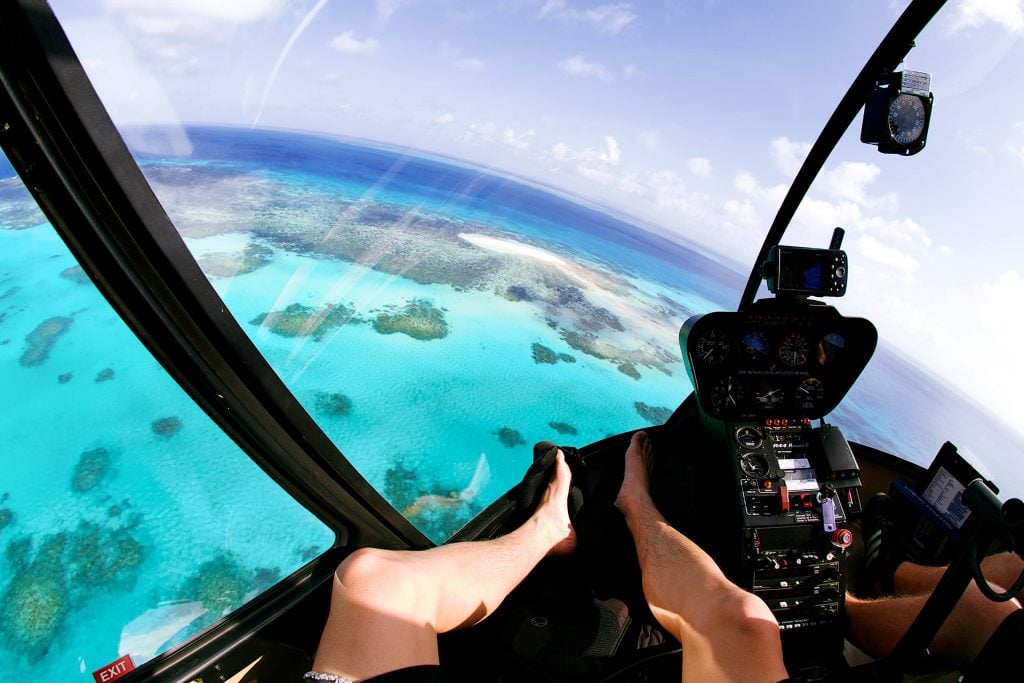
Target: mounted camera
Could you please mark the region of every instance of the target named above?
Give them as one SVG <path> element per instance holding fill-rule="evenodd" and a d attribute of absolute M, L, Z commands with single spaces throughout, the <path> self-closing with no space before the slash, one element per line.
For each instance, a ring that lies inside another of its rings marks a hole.
<path fill-rule="evenodd" d="M 861 142 L 877 145 L 879 152 L 909 156 L 921 151 L 925 145 L 934 97 L 930 90 L 930 74 L 916 71 L 891 72 L 876 87 L 865 105 L 861 136 Z"/>
<path fill-rule="evenodd" d="M 844 233 L 842 228 L 836 227 L 829 249 L 819 249 L 778 245 L 771 248 L 768 259 L 762 266 L 762 275 L 766 279 L 769 291 L 777 295 L 818 296 L 840 297 L 844 295 L 847 287 L 848 259 L 845 251 L 840 249 Z"/>

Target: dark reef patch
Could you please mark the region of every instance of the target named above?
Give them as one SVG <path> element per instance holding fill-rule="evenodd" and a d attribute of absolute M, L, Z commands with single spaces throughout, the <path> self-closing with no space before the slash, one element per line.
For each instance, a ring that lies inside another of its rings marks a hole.
<path fill-rule="evenodd" d="M 151 429 L 155 434 L 168 439 L 177 434 L 181 429 L 183 425 L 182 421 L 176 415 L 155 420 L 151 424 Z"/>
<path fill-rule="evenodd" d="M 467 523 L 480 509 L 473 501 L 461 498 L 459 492 L 460 486 L 448 481 L 423 482 L 415 470 L 398 460 L 385 472 L 383 491 L 385 498 L 429 538 L 437 543 L 442 543 L 452 534 Z"/>
<path fill-rule="evenodd" d="M 342 416 L 348 415 L 351 411 L 352 407 L 352 402 L 350 398 L 344 394 L 339 392 L 322 392 L 317 392 L 314 396 L 316 409 L 320 412 L 331 415 Z"/>
<path fill-rule="evenodd" d="M 19 361 L 22 366 L 30 367 L 42 365 L 47 359 L 58 339 L 67 332 L 73 322 L 72 318 L 64 316 L 55 316 L 45 320 L 26 336 L 26 348 Z"/>
<path fill-rule="evenodd" d="M 112 380 L 114 378 L 115 372 L 112 368 L 105 368 L 99 372 L 95 378 L 93 382 L 100 383 Z"/>
<path fill-rule="evenodd" d="M 636 380 L 640 380 L 641 376 L 639 372 L 633 364 L 628 362 L 624 362 L 617 364 L 617 369 L 622 373 Z"/>
<path fill-rule="evenodd" d="M 0 508 L 0 533 L 8 526 L 13 523 L 14 519 L 14 513 L 11 509 L 7 508 Z"/>
<path fill-rule="evenodd" d="M 63 373 L 59 375 L 57 380 L 59 384 L 66 384 L 71 381 L 73 377 L 73 373 L 67 372 L 69 373 Z"/>
<path fill-rule="evenodd" d="M 208 276 L 221 277 L 230 277 L 253 272 L 270 264 L 273 259 L 274 251 L 268 246 L 251 243 L 239 252 L 211 252 L 204 255 L 197 261 L 201 268 Z"/>
<path fill-rule="evenodd" d="M 529 302 L 534 301 L 538 298 L 527 287 L 520 285 L 512 285 L 506 288 L 504 296 L 510 301 L 517 302 Z"/>
<path fill-rule="evenodd" d="M 68 561 L 71 571 L 71 577 L 75 585 L 94 588 L 115 585 L 124 590 L 130 590 L 134 587 L 138 574 L 138 570 L 145 556 L 144 547 L 124 528 L 110 530 L 90 522 L 82 521 L 71 539 L 68 554 Z"/>
<path fill-rule="evenodd" d="M 19 291 L 21 290 L 21 286 L 13 286 L 4 291 L 4 293 L 0 296 L 0 300 L 8 299 L 13 296 Z"/>
<path fill-rule="evenodd" d="M 300 558 L 304 563 L 312 560 L 319 556 L 320 552 L 319 546 L 313 545 L 298 550 Z"/>
<path fill-rule="evenodd" d="M 71 486 L 72 490 L 78 493 L 85 493 L 97 487 L 109 473 L 112 462 L 112 456 L 106 448 L 101 447 L 84 451 L 81 455 L 72 475 Z"/>
<path fill-rule="evenodd" d="M 497 435 L 499 441 L 507 448 L 512 448 L 526 444 L 526 440 L 520 432 L 504 425 L 502 428 L 493 433 Z"/>
<path fill-rule="evenodd" d="M 359 322 L 353 318 L 351 309 L 341 304 L 332 305 L 328 304 L 317 309 L 294 302 L 281 311 L 272 311 L 262 314 L 251 320 L 250 324 L 264 326 L 273 333 L 285 337 L 305 337 L 310 336 L 316 341 L 321 341 L 330 330 L 350 322 Z"/>
<path fill-rule="evenodd" d="M 656 425 L 664 424 L 672 415 L 673 409 L 668 407 L 652 406 L 639 401 L 634 403 L 634 407 L 637 413 L 651 424 Z"/>
<path fill-rule="evenodd" d="M 537 342 L 531 345 L 532 356 L 535 363 L 540 364 L 555 364 L 560 361 L 568 363 L 576 363 L 576 358 L 570 354 L 564 353 L 558 353 L 551 349 Z"/>
<path fill-rule="evenodd" d="M 4 635 L 5 644 L 13 651 L 19 651 L 30 661 L 34 662 L 43 658 L 52 642 L 58 635 L 71 607 L 65 569 L 62 559 L 67 543 L 66 534 L 49 536 L 37 553 L 35 558 L 31 560 L 31 542 L 28 538 L 17 542 L 18 561 L 11 561 L 16 573 L 0 599 L 0 630 Z M 13 543 L 7 549 L 10 560 Z"/>
<path fill-rule="evenodd" d="M 225 614 L 241 606 L 248 591 L 252 577 L 235 559 L 222 553 L 199 566 L 196 574 L 186 580 L 180 592 L 186 599 L 200 601 L 208 611 L 201 620 L 205 625 L 211 624 Z"/>
<path fill-rule="evenodd" d="M 76 265 L 65 269 L 60 274 L 61 277 L 68 279 L 77 284 L 86 285 L 91 282 L 88 276 L 81 267 Z"/>
<path fill-rule="evenodd" d="M 560 434 L 577 435 L 579 430 L 570 424 L 561 422 L 548 422 L 549 426 Z"/>
<path fill-rule="evenodd" d="M 435 307 L 428 299 L 413 299 L 400 309 L 379 314 L 372 323 L 374 330 L 381 334 L 403 333 L 415 339 L 427 341 L 447 337 L 449 333 L 449 327 L 444 316 L 444 309 Z"/>
<path fill-rule="evenodd" d="M 558 356 L 556 352 L 549 348 L 539 343 L 532 343 L 532 356 L 535 363 L 540 364 L 556 364 L 558 361 Z"/>

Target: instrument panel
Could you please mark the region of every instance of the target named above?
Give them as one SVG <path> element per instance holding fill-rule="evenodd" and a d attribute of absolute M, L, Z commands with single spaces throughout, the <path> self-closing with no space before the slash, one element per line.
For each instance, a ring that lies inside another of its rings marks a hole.
<path fill-rule="evenodd" d="M 745 311 L 708 313 L 690 318 L 680 330 L 680 343 L 687 369 L 703 412 L 720 420 L 748 420 L 776 416 L 817 419 L 832 411 L 846 394 L 868 362 L 877 344 L 877 333 L 872 323 L 864 319 L 843 317 L 834 307 L 802 301 L 767 300 L 755 304 Z"/>

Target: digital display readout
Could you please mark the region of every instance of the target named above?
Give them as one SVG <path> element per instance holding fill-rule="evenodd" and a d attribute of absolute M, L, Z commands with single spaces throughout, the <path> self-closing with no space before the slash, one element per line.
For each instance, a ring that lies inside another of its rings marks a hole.
<path fill-rule="evenodd" d="M 784 470 L 783 475 L 787 486 L 790 492 L 807 491 L 816 491 L 820 488 L 816 478 L 816 472 L 812 469 L 795 469 L 793 470 Z"/>

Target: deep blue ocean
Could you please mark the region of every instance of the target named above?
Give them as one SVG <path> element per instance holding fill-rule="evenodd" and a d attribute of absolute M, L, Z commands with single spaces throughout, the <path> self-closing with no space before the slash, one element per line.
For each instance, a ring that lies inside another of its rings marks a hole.
<path fill-rule="evenodd" d="M 530 461 L 531 444 L 543 439 L 580 446 L 619 432 L 662 422 L 691 391 L 677 344 L 678 327 L 692 314 L 735 307 L 746 275 L 596 206 L 486 169 L 400 149 L 288 132 L 192 127 L 188 157 L 139 155 L 140 166 L 218 295 L 269 364 L 357 470 L 430 538 L 438 543 L 519 480 Z M 4 406 L 0 436 L 7 445 L 0 493 L 0 615 L 0 680 L 89 681 L 93 670 L 129 651 L 141 662 L 197 632 L 334 543 L 333 535 L 278 488 L 189 401 L 111 310 L 0 159 L 0 382 Z M 1006 494 L 1024 495 L 1017 467 L 1022 447 L 1012 432 L 942 383 L 890 350 L 883 344 L 851 395 L 830 418 L 850 437 L 925 466 L 946 439 L 980 456 Z"/>

